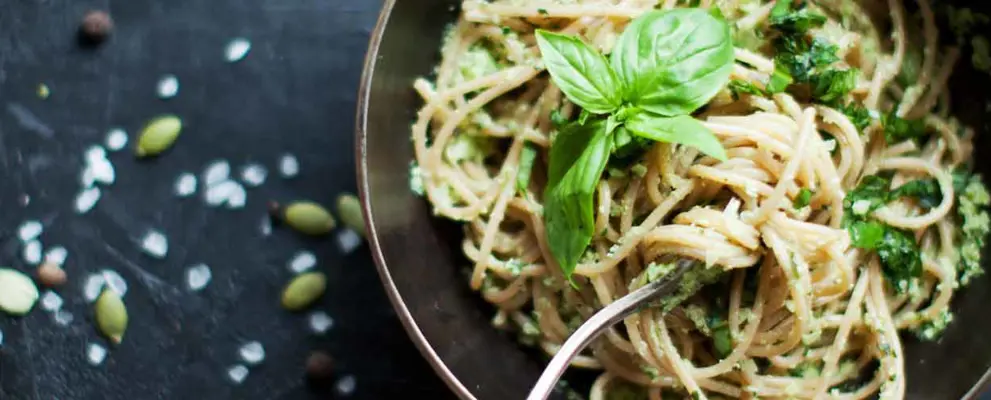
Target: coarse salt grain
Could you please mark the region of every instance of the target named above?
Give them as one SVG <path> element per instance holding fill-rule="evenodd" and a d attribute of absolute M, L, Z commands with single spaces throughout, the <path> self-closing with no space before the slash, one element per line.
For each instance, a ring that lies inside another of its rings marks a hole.
<path fill-rule="evenodd" d="M 243 190 L 237 182 L 226 180 L 208 186 L 204 195 L 204 199 L 207 204 L 211 206 L 219 206 L 228 202 L 241 190 Z"/>
<path fill-rule="evenodd" d="M 177 178 L 174 185 L 174 193 L 179 197 L 189 197 L 195 193 L 197 184 L 197 179 L 195 175 L 191 173 L 182 173 Z"/>
<path fill-rule="evenodd" d="M 236 365 L 229 368 L 227 372 L 229 379 L 233 382 L 237 384 L 243 383 L 246 378 L 247 378 L 249 371 L 247 367 L 243 365 Z"/>
<path fill-rule="evenodd" d="M 251 164 L 244 166 L 241 170 L 241 179 L 248 187 L 257 187 L 263 184 L 267 177 L 267 169 L 263 166 L 259 164 Z"/>
<path fill-rule="evenodd" d="M 317 260 L 314 254 L 308 251 L 299 251 L 289 260 L 289 269 L 296 274 L 300 274 L 309 270 L 316 266 Z"/>
<path fill-rule="evenodd" d="M 348 254 L 352 252 L 360 246 L 363 238 L 351 229 L 342 229 L 337 234 L 337 240 L 339 247 L 343 253 Z"/>
<path fill-rule="evenodd" d="M 87 277 L 83 287 L 84 298 L 91 303 L 95 301 L 101 293 L 106 282 L 105 277 L 101 274 L 92 274 Z"/>
<path fill-rule="evenodd" d="M 104 160 L 106 160 L 106 153 L 105 149 L 98 145 L 93 145 L 88 148 L 85 152 L 85 159 L 87 164 L 90 164 Z"/>
<path fill-rule="evenodd" d="M 102 364 L 105 359 L 107 354 L 107 350 L 103 347 L 99 345 L 94 343 L 87 344 L 87 360 L 91 365 L 96 366 Z"/>
<path fill-rule="evenodd" d="M 265 351 L 263 345 L 259 342 L 253 341 L 243 345 L 239 350 L 239 354 L 243 361 L 251 365 L 256 365 L 262 362 L 265 357 Z"/>
<path fill-rule="evenodd" d="M 176 76 L 170 74 L 162 77 L 159 81 L 157 85 L 157 93 L 159 98 L 166 99 L 171 98 L 176 96 L 179 90 L 179 82 Z"/>
<path fill-rule="evenodd" d="M 42 260 L 43 254 L 43 250 L 41 242 L 37 240 L 31 240 L 24 245 L 23 252 L 23 257 L 25 262 L 30 265 L 35 265 L 39 264 Z"/>
<path fill-rule="evenodd" d="M 67 326 L 71 324 L 74 318 L 73 314 L 67 311 L 63 310 L 59 310 L 54 313 L 54 320 L 57 325 L 62 326 Z"/>
<path fill-rule="evenodd" d="M 298 160 L 294 155 L 290 154 L 284 154 L 280 159 L 279 166 L 279 170 L 282 177 L 287 178 L 291 178 L 297 176 L 299 172 L 299 164 Z"/>
<path fill-rule="evenodd" d="M 118 296 L 123 297 L 125 296 L 128 290 L 128 286 L 125 279 L 115 271 L 107 269 L 100 272 L 104 279 L 107 288 L 115 292 Z"/>
<path fill-rule="evenodd" d="M 216 160 L 207 166 L 204 172 L 203 179 L 205 185 L 209 187 L 228 180 L 230 175 L 230 166 L 228 162 L 224 160 Z"/>
<path fill-rule="evenodd" d="M 92 187 L 84 190 L 78 194 L 75 200 L 75 209 L 78 214 L 84 214 L 90 211 L 96 204 L 100 198 L 101 194 L 100 189 L 96 187 Z"/>
<path fill-rule="evenodd" d="M 95 161 L 89 164 L 87 168 L 91 174 L 94 182 L 106 185 L 109 185 L 115 183 L 115 171 L 113 165 L 109 160 L 103 159 L 104 160 Z"/>
<path fill-rule="evenodd" d="M 316 334 L 324 334 L 332 328 L 334 324 L 334 320 L 326 313 L 322 311 L 315 311 L 310 314 L 308 318 L 309 327 L 312 332 Z"/>
<path fill-rule="evenodd" d="M 108 150 L 113 151 L 118 151 L 123 149 L 126 145 L 128 141 L 128 136 L 126 132 L 122 129 L 118 128 L 114 128 L 107 133 L 105 140 L 105 145 Z"/>
<path fill-rule="evenodd" d="M 236 62 L 243 59 L 251 49 L 251 42 L 244 38 L 234 38 L 226 45 L 224 53 L 226 62 Z"/>
<path fill-rule="evenodd" d="M 205 264 L 201 263 L 189 267 L 186 272 L 186 282 L 189 289 L 193 291 L 199 291 L 205 288 L 212 279 L 212 273 L 210 267 Z"/>
<path fill-rule="evenodd" d="M 150 230 L 144 236 L 141 243 L 142 250 L 149 255 L 160 259 L 165 257 L 168 251 L 168 242 L 165 235 L 158 231 Z"/>
<path fill-rule="evenodd" d="M 246 204 L 246 200 L 247 193 L 243 186 L 238 183 L 233 181 L 228 181 L 233 183 L 230 193 L 226 200 L 227 208 L 232 209 L 238 209 L 243 208 Z"/>
<path fill-rule="evenodd" d="M 46 253 L 44 259 L 47 262 L 59 265 L 60 266 L 64 264 L 68 256 L 68 252 L 66 248 L 61 246 L 50 247 Z"/>
<path fill-rule="evenodd" d="M 53 312 L 57 311 L 61 309 L 64 303 L 63 299 L 56 293 L 52 291 L 48 290 L 41 296 L 40 301 L 41 308 L 47 311 Z"/>
<path fill-rule="evenodd" d="M 344 396 L 348 396 L 352 394 L 355 390 L 356 386 L 356 378 L 352 375 L 346 375 L 338 380 L 335 385 L 335 390 L 338 395 Z"/>
<path fill-rule="evenodd" d="M 43 231 L 43 225 L 39 221 L 33 220 L 23 222 L 18 229 L 18 235 L 19 239 L 23 242 L 27 242 L 35 239 L 39 237 Z"/>

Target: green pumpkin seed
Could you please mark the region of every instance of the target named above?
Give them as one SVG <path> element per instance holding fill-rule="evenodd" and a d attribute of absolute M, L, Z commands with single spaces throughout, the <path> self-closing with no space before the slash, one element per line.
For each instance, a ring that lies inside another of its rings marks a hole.
<path fill-rule="evenodd" d="M 330 232 L 336 225 L 333 217 L 324 207 L 312 202 L 296 202 L 287 206 L 284 211 L 284 219 L 287 224 L 294 229 L 300 232 L 311 235 L 322 235 Z"/>
<path fill-rule="evenodd" d="M 289 283 L 284 290 L 282 297 L 282 306 L 289 311 L 298 311 L 306 308 L 322 296 L 326 289 L 326 277 L 323 273 L 317 272 L 310 272 L 298 276 Z"/>
<path fill-rule="evenodd" d="M 17 316 L 25 315 L 33 308 L 39 297 L 38 289 L 30 277 L 16 270 L 10 269 L 0 269 L 0 310 L 12 315 Z"/>
<path fill-rule="evenodd" d="M 102 334 L 115 344 L 119 344 L 122 340 L 128 325 L 128 316 L 126 308 L 120 296 L 114 291 L 109 289 L 105 289 L 98 298 L 95 304 L 95 315 L 97 324 L 99 329 Z"/>
<path fill-rule="evenodd" d="M 355 195 L 348 193 L 338 195 L 337 202 L 337 208 L 338 214 L 344 225 L 362 235 L 366 235 L 366 230 L 359 199 Z"/>
<path fill-rule="evenodd" d="M 135 150 L 137 157 L 146 157 L 158 155 L 171 147 L 178 137 L 182 128 L 182 122 L 177 116 L 171 115 L 165 115 L 156 118 L 149 122 L 141 132 Z"/>

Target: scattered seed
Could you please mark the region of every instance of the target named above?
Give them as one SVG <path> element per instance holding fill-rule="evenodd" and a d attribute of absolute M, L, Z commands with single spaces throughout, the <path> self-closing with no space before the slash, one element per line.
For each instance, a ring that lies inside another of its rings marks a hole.
<path fill-rule="evenodd" d="M 186 279 L 188 288 L 193 291 L 199 291 L 205 288 L 212 279 L 212 271 L 206 264 L 200 263 L 188 268 L 186 272 Z"/>
<path fill-rule="evenodd" d="M 170 74 L 162 77 L 159 81 L 157 85 L 157 94 L 159 98 L 164 99 L 168 99 L 176 96 L 179 90 L 179 82 L 176 76 Z"/>
<path fill-rule="evenodd" d="M 96 187 L 91 187 L 80 192 L 75 199 L 75 209 L 78 214 L 84 214 L 91 210 L 96 204 L 100 198 L 101 194 L 100 189 Z"/>
<path fill-rule="evenodd" d="M 49 287 L 59 287 L 65 284 L 67 280 L 67 273 L 56 263 L 46 261 L 38 268 L 36 272 L 38 280 L 42 285 Z"/>
<path fill-rule="evenodd" d="M 311 272 L 299 275 L 288 284 L 283 292 L 282 299 L 282 304 L 284 308 L 290 311 L 299 311 L 309 306 L 323 295 L 326 289 L 326 277 L 323 273 L 317 272 Z"/>
<path fill-rule="evenodd" d="M 32 309 L 39 298 L 39 294 L 38 289 L 30 277 L 16 270 L 10 269 L 0 268 L 0 310 L 12 315 L 18 316 L 27 314 Z"/>
<path fill-rule="evenodd" d="M 176 141 L 182 129 L 182 122 L 177 116 L 171 115 L 163 115 L 151 120 L 142 130 L 139 136 L 135 152 L 138 157 L 144 157 L 155 156 L 169 149 Z"/>
<path fill-rule="evenodd" d="M 195 193 L 197 184 L 197 179 L 195 175 L 190 173 L 182 173 L 177 178 L 174 185 L 174 192 L 179 197 L 189 197 Z"/>
<path fill-rule="evenodd" d="M 128 321 L 128 317 L 127 310 L 120 296 L 112 290 L 104 290 L 95 304 L 94 309 L 97 326 L 102 334 L 114 344 L 120 344 L 127 329 Z"/>
<path fill-rule="evenodd" d="M 355 390 L 356 386 L 356 378 L 352 375 L 348 375 L 339 379 L 335 385 L 335 391 L 338 395 L 343 396 L 348 396 L 352 394 Z"/>
<path fill-rule="evenodd" d="M 229 368 L 227 373 L 230 380 L 237 384 L 243 383 L 247 377 L 249 373 L 249 371 L 247 367 L 243 365 L 236 365 Z"/>
<path fill-rule="evenodd" d="M 334 362 L 332 357 L 328 354 L 321 351 L 314 351 L 309 356 L 306 363 L 306 374 L 309 379 L 313 381 L 323 381 L 332 377 L 334 372 Z"/>
<path fill-rule="evenodd" d="M 362 243 L 362 239 L 360 235 L 349 229 L 343 229 L 337 233 L 337 242 L 340 249 L 344 254 L 349 254 L 359 247 Z"/>
<path fill-rule="evenodd" d="M 229 180 L 224 180 L 224 181 L 217 183 L 208 186 L 204 195 L 204 199 L 207 204 L 211 206 L 219 206 L 226 203 L 230 204 L 231 199 L 238 195 L 238 191 L 243 191 L 243 188 L 237 182 Z"/>
<path fill-rule="evenodd" d="M 71 324 L 74 319 L 73 314 L 67 311 L 63 310 L 59 310 L 54 313 L 54 320 L 58 326 L 67 326 Z"/>
<path fill-rule="evenodd" d="M 23 252 L 23 257 L 26 264 L 31 265 L 35 265 L 39 264 L 42 260 L 43 254 L 43 248 L 41 242 L 38 240 L 31 240 L 24 245 Z"/>
<path fill-rule="evenodd" d="M 248 187 L 257 187 L 263 184 L 266 180 L 268 171 L 265 167 L 259 164 L 250 164 L 243 167 L 241 171 L 241 179 Z"/>
<path fill-rule="evenodd" d="M 203 177 L 204 184 L 207 186 L 212 186 L 229 180 L 231 168 L 229 163 L 224 160 L 217 160 L 210 163 L 205 169 Z"/>
<path fill-rule="evenodd" d="M 318 204 L 304 201 L 305 202 L 296 202 L 287 206 L 284 211 L 284 221 L 290 226 L 299 232 L 311 235 L 321 235 L 330 232 L 336 225 L 332 216 L 328 211 Z"/>
<path fill-rule="evenodd" d="M 337 209 L 339 217 L 345 226 L 365 236 L 366 230 L 360 201 L 355 195 L 348 193 L 338 195 L 337 202 Z"/>
<path fill-rule="evenodd" d="M 262 362 L 265 357 L 265 351 L 263 346 L 260 342 L 254 341 L 245 344 L 239 349 L 239 353 L 243 361 L 250 365 L 256 365 Z"/>
<path fill-rule="evenodd" d="M 326 313 L 322 311 L 315 311 L 310 314 L 308 320 L 310 330 L 316 334 L 324 334 L 332 328 L 334 324 L 334 320 Z"/>
<path fill-rule="evenodd" d="M 161 259 L 165 257 L 168 251 L 168 242 L 166 237 L 159 231 L 152 230 L 147 232 L 142 241 L 141 246 L 143 251 L 150 256 Z"/>
<path fill-rule="evenodd" d="M 297 159 L 294 155 L 290 154 L 284 154 L 280 159 L 279 166 L 279 170 L 282 177 L 287 178 L 291 178 L 297 176 L 299 172 L 299 163 Z"/>
<path fill-rule="evenodd" d="M 248 53 L 251 47 L 251 43 L 245 38 L 235 38 L 228 43 L 225 49 L 225 61 L 233 63 L 242 60 Z"/>
<path fill-rule="evenodd" d="M 38 85 L 37 90 L 37 95 L 40 99 L 44 100 L 50 97 L 50 89 L 46 84 L 42 83 Z"/>
<path fill-rule="evenodd" d="M 107 350 L 102 346 L 98 344 L 92 343 L 87 344 L 87 357 L 88 361 L 91 365 L 96 366 L 102 364 L 105 359 L 107 355 Z"/>
<path fill-rule="evenodd" d="M 35 239 L 39 237 L 43 231 L 44 228 L 40 221 L 33 220 L 23 222 L 18 229 L 18 235 L 19 239 L 23 242 L 28 242 Z"/>
<path fill-rule="evenodd" d="M 81 23 L 80 32 L 85 40 L 93 44 L 97 44 L 104 41 L 111 33 L 113 29 L 113 22 L 110 16 L 106 12 L 100 11 L 89 11 L 83 18 Z"/>
<path fill-rule="evenodd" d="M 289 268 L 293 273 L 298 274 L 305 272 L 316 266 L 317 260 L 314 254 L 308 251 L 299 251 L 289 260 Z"/>
<path fill-rule="evenodd" d="M 126 147 L 128 140 L 128 136 L 126 132 L 122 129 L 118 128 L 114 128 L 107 133 L 105 141 L 105 145 L 107 149 L 113 151 L 117 151 L 121 150 Z"/>
<path fill-rule="evenodd" d="M 128 290 L 128 286 L 125 279 L 115 271 L 108 269 L 103 269 L 100 273 L 103 277 L 107 288 L 115 292 L 118 296 L 123 297 L 125 296 Z"/>
<path fill-rule="evenodd" d="M 87 302 L 95 302 L 100 295 L 106 283 L 106 280 L 103 274 L 91 274 L 85 281 L 83 289 L 84 297 Z"/>
<path fill-rule="evenodd" d="M 47 310 L 45 311 L 55 312 L 61 309 L 64 303 L 63 299 L 56 293 L 48 289 L 40 298 L 40 302 L 42 309 Z"/>
<path fill-rule="evenodd" d="M 61 246 L 56 246 L 48 249 L 45 255 L 45 262 L 54 264 L 58 266 L 64 265 L 68 255 L 68 252 L 66 248 Z"/>

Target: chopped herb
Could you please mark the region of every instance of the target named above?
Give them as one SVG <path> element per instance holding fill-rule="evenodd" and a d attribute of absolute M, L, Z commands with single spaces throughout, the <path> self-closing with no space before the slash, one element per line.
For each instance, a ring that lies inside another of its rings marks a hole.
<path fill-rule="evenodd" d="M 549 15 L 548 11 L 546 9 L 542 8 L 538 8 L 537 11 L 540 14 L 545 17 Z"/>
<path fill-rule="evenodd" d="M 527 143 L 523 148 L 520 157 L 520 162 L 516 182 L 516 187 L 519 192 L 523 193 L 528 189 L 533 167 L 537 153 L 537 149 L 531 144 Z"/>
<path fill-rule="evenodd" d="M 941 203 L 943 198 L 938 182 L 934 179 L 918 179 L 909 182 L 899 187 L 892 192 L 890 196 L 893 199 L 905 197 L 911 197 L 916 198 L 920 206 L 926 208 L 931 208 L 935 207 Z"/>
<path fill-rule="evenodd" d="M 724 326 L 713 331 L 712 335 L 713 341 L 713 345 L 717 355 L 721 358 L 727 357 L 732 351 L 733 347 L 731 334 L 728 326 Z"/>
<path fill-rule="evenodd" d="M 841 70 L 831 69 L 811 77 L 812 95 L 815 99 L 827 104 L 840 100 L 856 87 L 857 77 L 859 70 L 852 68 L 845 70 Z"/>
<path fill-rule="evenodd" d="M 785 92 L 789 86 L 793 83 L 794 80 L 788 72 L 786 67 L 782 66 L 776 62 L 774 71 L 770 77 L 768 84 L 766 86 L 766 91 L 771 94 Z"/>
<path fill-rule="evenodd" d="M 737 79 L 731 80 L 728 86 L 732 93 L 733 99 L 739 99 L 741 94 L 746 94 L 760 96 L 764 96 L 764 91 L 759 88 L 751 82 Z"/>
<path fill-rule="evenodd" d="M 960 285 L 967 285 L 975 278 L 983 275 L 984 271 L 981 265 L 981 253 L 991 225 L 987 207 L 991 202 L 991 197 L 983 183 L 980 175 L 975 174 L 966 178 L 967 183 L 958 193 L 958 205 L 957 212 L 960 225 L 959 233 L 960 239 L 960 254 L 962 261 L 962 267 L 959 272 L 958 280 Z"/>
<path fill-rule="evenodd" d="M 933 341 L 939 338 L 955 317 L 953 315 L 949 310 L 943 310 L 931 320 L 924 323 L 915 329 L 914 332 L 919 339 L 927 341 Z"/>
<path fill-rule="evenodd" d="M 817 378 L 821 376 L 821 371 L 822 367 L 819 361 L 806 361 L 797 365 L 796 367 L 789 370 L 789 375 L 794 377 L 807 378 Z"/>
<path fill-rule="evenodd" d="M 907 120 L 899 117 L 892 113 L 882 117 L 882 123 L 884 127 L 885 136 L 887 143 L 896 143 L 911 139 L 916 139 L 924 136 L 927 132 L 925 121 L 921 119 L 913 120 Z"/>
<path fill-rule="evenodd" d="M 822 26 L 826 21 L 826 17 L 809 11 L 807 7 L 806 1 L 802 0 L 795 1 L 784 0 L 777 1 L 771 11 L 769 20 L 773 28 L 790 33 L 804 33 L 812 28 Z"/>
<path fill-rule="evenodd" d="M 851 123 L 856 127 L 859 133 L 863 134 L 865 129 L 872 123 L 873 119 L 868 109 L 851 102 L 850 104 L 844 106 L 840 104 L 835 105 L 836 109 L 844 114 L 849 118 Z"/>
<path fill-rule="evenodd" d="M 801 209 L 809 205 L 812 195 L 812 191 L 807 188 L 802 188 L 799 193 L 796 197 L 793 205 L 796 210 Z"/>

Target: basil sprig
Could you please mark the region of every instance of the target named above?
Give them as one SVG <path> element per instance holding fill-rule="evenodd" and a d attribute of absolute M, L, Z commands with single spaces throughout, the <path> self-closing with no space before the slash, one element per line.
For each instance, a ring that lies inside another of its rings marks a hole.
<path fill-rule="evenodd" d="M 727 85 L 734 60 L 734 55 L 729 24 L 722 18 L 699 8 L 648 12 L 633 21 L 620 37 L 609 59 L 576 37 L 537 30 L 537 41 L 546 67 L 553 81 L 570 101 L 583 109 L 578 121 L 564 123 L 550 150 L 547 183 L 544 195 L 544 220 L 550 250 L 566 277 L 570 278 L 579 260 L 594 236 L 594 192 L 611 155 L 622 152 L 633 139 L 674 143 L 697 148 L 701 153 L 725 161 L 725 151 L 713 133 L 690 115 L 714 96 Z"/>

